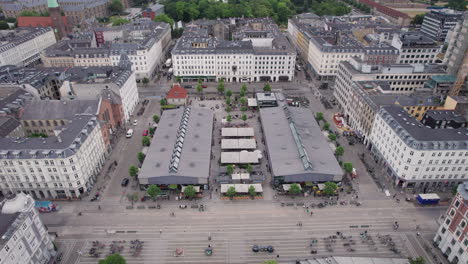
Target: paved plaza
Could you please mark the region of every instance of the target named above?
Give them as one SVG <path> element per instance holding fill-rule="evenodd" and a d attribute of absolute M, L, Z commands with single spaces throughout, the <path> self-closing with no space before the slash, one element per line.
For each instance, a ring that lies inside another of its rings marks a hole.
<path fill-rule="evenodd" d="M 340 195 L 340 200 L 352 201 L 358 199 L 363 206 L 345 205 L 335 205 L 322 208 L 308 208 L 313 211 L 312 217 L 302 205 L 308 206 L 325 201 L 324 198 L 276 196 L 271 186 L 265 160 L 263 160 L 260 167 L 265 176 L 263 199 L 238 201 L 220 200 L 219 188 L 212 175 L 210 179 L 211 190 L 205 192 L 202 199 L 191 201 L 175 201 L 173 195 L 169 201 L 158 201 L 162 209 L 155 209 L 156 202 L 129 202 L 125 195 L 138 192 L 141 197 L 145 192 L 138 190 L 136 179 L 126 187 L 120 187 L 121 179 L 128 177 L 128 168 L 132 165 L 140 165 L 135 154 L 142 149 L 141 134 L 152 122 L 152 116 L 159 113 L 159 97 L 167 91 L 170 82 L 163 82 L 160 87 L 157 81 L 147 87 L 141 87 L 142 97 L 148 99 L 143 115 L 132 117 L 139 120 L 131 139 L 121 137 L 105 166 L 91 195 L 77 202 L 60 202 L 62 211 L 41 215 L 50 232 L 57 232 L 56 242 L 64 257 L 62 263 L 96 263 L 98 258 L 87 256 L 94 240 L 106 245 L 99 251 L 101 259 L 109 254 L 112 241 L 123 247 L 121 253 L 129 263 L 258 263 L 270 259 L 276 259 L 281 263 L 287 263 L 294 260 L 328 256 L 411 257 L 423 256 L 430 263 L 445 263 L 435 250 L 431 249 L 431 241 L 439 224 L 438 220 L 445 211 L 446 206 L 424 207 L 406 202 L 397 203 L 393 195 L 402 198 L 410 194 L 393 191 L 389 182 L 378 187 L 357 155 L 363 153 L 370 159 L 364 145 L 358 144 L 350 147 L 343 136 L 337 141 L 346 148 L 342 161 L 352 162 L 360 177 L 351 184 L 357 193 Z M 332 90 L 318 90 L 318 82 L 297 81 L 290 83 L 276 83 L 272 85 L 273 91 L 282 91 L 287 95 L 308 99 L 310 108 L 314 113 L 323 112 L 326 120 L 330 122 L 335 109 L 324 110 L 319 97 L 331 97 Z M 192 96 L 190 106 L 210 108 L 215 111 L 215 120 L 211 174 L 218 175 L 219 169 L 221 119 L 226 116 L 220 100 L 201 100 Z M 258 149 L 265 150 L 258 120 L 258 112 L 246 112 L 250 117 L 245 124 L 254 128 Z M 250 249 L 255 245 L 273 245 L 275 253 L 255 252 Z M 204 92 L 204 98 L 216 97 L 216 83 L 209 83 Z M 143 248 L 136 257 L 130 241 L 137 239 L 143 242 Z M 249 93 L 262 90 L 263 84 L 248 84 Z M 394 252 L 390 245 L 380 241 L 387 234 L 394 243 Z M 100 192 L 101 200 L 97 202 L 88 201 L 95 192 Z M 213 249 L 213 256 L 205 256 L 204 250 L 209 244 Z M 348 240 L 328 238 L 342 232 Z M 190 206 L 203 204 L 207 209 L 203 212 Z M 175 248 L 182 248 L 185 252 L 180 256 L 174 256 Z M 240 87 L 240 84 L 226 84 L 227 89 Z M 382 172 L 376 170 L 377 177 L 385 182 Z M 188 209 L 178 209 L 179 204 L 188 204 Z M 381 188 L 389 189 L 391 196 L 386 196 Z M 421 237 L 416 235 L 416 225 L 420 226 Z M 234 118 L 233 123 L 241 125 L 243 121 Z M 397 231 L 392 228 L 396 221 L 400 226 Z M 371 240 L 361 238 L 366 231 Z M 108 169 L 115 160 L 119 164 Z M 311 248 L 310 243 L 314 239 L 318 240 Z M 234 110 L 231 115 L 240 114 L 239 110 Z M 311 250 L 316 250 L 317 254 L 311 254 Z M 140 103 L 137 110 L 144 105 Z"/>

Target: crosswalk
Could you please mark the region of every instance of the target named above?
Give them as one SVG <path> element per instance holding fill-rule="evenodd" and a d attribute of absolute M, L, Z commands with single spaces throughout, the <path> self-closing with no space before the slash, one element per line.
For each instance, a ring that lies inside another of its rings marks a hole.
<path fill-rule="evenodd" d="M 179 217 L 155 220 L 153 225 L 141 225 L 93 226 L 87 227 L 89 233 L 85 239 L 81 240 L 83 256 L 66 263 L 96 263 L 98 259 L 87 255 L 92 247 L 91 241 L 98 240 L 106 245 L 101 251 L 101 258 L 110 253 L 109 245 L 116 240 L 125 240 L 125 247 L 120 254 L 130 263 L 260 263 L 265 260 L 279 257 L 282 261 L 334 255 L 397 257 L 408 257 L 417 256 L 417 252 L 408 241 L 407 236 L 403 231 L 413 229 L 411 217 L 399 217 L 401 230 L 393 230 L 392 225 L 394 221 L 394 217 L 374 216 L 364 218 L 357 216 L 334 218 L 305 217 L 301 218 L 273 215 L 260 217 L 214 218 L 205 215 L 201 215 L 193 219 Z M 347 236 L 352 236 L 355 245 L 347 246 L 343 244 L 350 241 L 337 238 L 334 243 L 324 240 L 338 231 L 342 232 Z M 134 239 L 144 240 L 144 248 L 138 256 L 133 256 L 129 241 Z M 254 244 L 261 245 L 272 245 L 275 249 L 275 253 L 254 253 L 251 249 Z M 390 247 L 379 242 L 378 235 L 389 235 L 394 243 L 398 253 L 391 252 Z M 370 245 L 361 241 L 360 234 L 367 230 L 373 238 L 375 245 Z M 204 250 L 209 244 L 213 247 L 215 253 L 211 256 L 205 256 Z M 62 243 L 71 243 L 77 239 L 70 237 L 60 238 Z M 182 248 L 184 252 L 183 256 L 174 256 L 175 248 Z M 317 243 L 312 247 L 310 245 L 311 239 L 316 239 Z M 301 219 L 302 226 L 298 226 L 297 219 Z M 312 249 L 316 250 L 317 254 L 311 254 Z M 329 243 L 332 252 L 326 248 Z M 207 240 L 210 235 L 212 240 Z M 353 248 L 351 253 L 348 248 Z"/>

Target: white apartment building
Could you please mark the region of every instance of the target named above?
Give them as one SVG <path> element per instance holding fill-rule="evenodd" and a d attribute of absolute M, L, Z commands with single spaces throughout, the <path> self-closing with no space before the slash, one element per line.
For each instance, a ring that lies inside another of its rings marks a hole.
<path fill-rule="evenodd" d="M 374 94 L 389 95 L 397 94 L 402 95 L 409 95 L 418 90 L 423 89 L 425 81 L 431 76 L 446 74 L 441 65 L 428 64 L 424 65 L 395 64 L 389 65 L 370 65 L 357 58 L 352 58 L 347 62 L 342 62 L 339 67 L 335 82 L 334 95 L 337 101 L 339 107 L 348 122 L 352 122 L 349 115 L 354 111 L 362 111 L 366 110 L 371 111 L 371 108 L 359 109 L 355 109 L 356 95 L 360 89 L 355 88 L 357 82 L 371 82 L 377 85 L 362 89 Z M 358 129 L 365 134 L 369 135 L 370 128 L 367 124 L 360 127 L 356 125 L 357 130 Z M 377 101 L 385 102 L 384 96 Z M 375 89 L 374 92 L 369 90 Z"/>
<path fill-rule="evenodd" d="M 431 10 L 431 12 L 426 14 L 424 18 L 423 22 L 421 26 L 421 32 L 422 32 L 434 40 L 442 42 L 446 40 L 447 34 L 457 23 L 461 18 L 464 12 L 459 12 L 454 10 L 448 9 L 444 9 L 442 10 Z"/>
<path fill-rule="evenodd" d="M 113 65 L 110 57 L 110 53 L 108 49 L 96 48 L 85 48 L 83 49 L 77 49 L 73 51 L 74 58 L 73 59 L 73 66 L 83 67 L 104 66 L 111 66 Z"/>
<path fill-rule="evenodd" d="M 372 153 L 378 162 L 393 181 L 395 185 L 405 188 L 409 187 L 421 191 L 429 192 L 442 189 L 447 190 L 465 181 L 468 176 L 468 132 L 466 128 L 450 129 L 433 129 L 423 125 L 400 106 L 384 106 L 379 111 L 374 122 L 370 137 L 372 144 Z"/>
<path fill-rule="evenodd" d="M 24 192 L 40 199 L 49 198 L 76 198 L 89 191 L 93 185 L 105 159 L 106 149 L 99 122 L 95 116 L 87 114 L 81 114 L 70 120 L 63 129 L 56 131 L 57 136 L 45 138 L 22 138 L 18 139 L 0 138 L 0 161 L 2 165 L 0 169 L 0 190 L 3 194 L 20 192 Z M 34 127 L 35 123 L 30 122 L 29 127 Z"/>
<path fill-rule="evenodd" d="M 420 32 L 413 32 L 409 33 L 403 33 L 399 35 L 395 34 L 392 40 L 392 46 L 399 50 L 399 56 L 396 63 L 407 64 L 419 64 L 436 63 L 437 59 L 437 55 L 441 52 L 442 46 L 437 44 L 434 40 L 428 37 Z"/>
<path fill-rule="evenodd" d="M 468 208 L 466 204 L 468 199 L 468 182 L 465 182 L 457 186 L 457 193 L 453 199 L 443 218 L 441 220 L 441 224 L 433 240 L 433 241 L 447 258 L 450 263 L 468 263 Z"/>
<path fill-rule="evenodd" d="M 23 29 L 12 31 L 3 31 L 0 33 L 1 37 L 5 39 L 0 46 L 0 66 L 8 65 L 25 66 L 37 62 L 40 58 L 41 52 L 50 46 L 56 43 L 56 39 L 53 30 L 50 28 L 35 28 L 29 29 Z M 14 36 L 8 35 L 10 32 Z"/>
<path fill-rule="evenodd" d="M 19 192 L 3 202 L 0 206 L 0 222 L 2 222 L 0 230 L 1 237 L 0 242 L 0 264 L 44 264 L 49 262 L 51 256 L 55 255 L 54 248 L 51 238 L 41 220 L 37 211 L 34 207 L 34 201 L 32 197 L 23 193 Z"/>

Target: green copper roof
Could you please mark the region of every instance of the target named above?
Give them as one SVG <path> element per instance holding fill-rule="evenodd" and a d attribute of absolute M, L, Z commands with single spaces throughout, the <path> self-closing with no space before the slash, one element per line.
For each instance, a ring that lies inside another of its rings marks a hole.
<path fill-rule="evenodd" d="M 49 0 L 47 1 L 48 3 L 48 7 L 50 8 L 54 8 L 59 7 L 57 0 Z"/>

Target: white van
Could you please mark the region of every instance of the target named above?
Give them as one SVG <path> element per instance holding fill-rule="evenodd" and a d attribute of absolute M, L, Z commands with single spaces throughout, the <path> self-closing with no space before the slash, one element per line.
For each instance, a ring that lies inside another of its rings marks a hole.
<path fill-rule="evenodd" d="M 133 134 L 133 129 L 129 129 L 126 134 L 127 139 L 128 138 L 131 138 Z"/>

